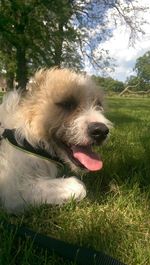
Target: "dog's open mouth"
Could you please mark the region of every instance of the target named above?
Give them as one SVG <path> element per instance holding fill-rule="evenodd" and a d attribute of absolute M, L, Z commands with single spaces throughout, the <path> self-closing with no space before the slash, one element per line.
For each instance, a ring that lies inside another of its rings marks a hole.
<path fill-rule="evenodd" d="M 55 141 L 59 147 L 60 148 L 64 150 L 70 160 L 78 167 L 85 170 L 85 169 L 89 171 L 97 171 L 102 169 L 103 165 L 103 163 L 101 159 L 99 154 L 97 154 L 93 148 L 94 145 L 92 144 L 83 145 L 67 144 L 63 141 L 54 136 Z"/>
<path fill-rule="evenodd" d="M 103 165 L 103 163 L 100 157 L 96 152 L 92 150 L 92 145 L 81 146 L 79 145 L 69 145 L 69 146 L 63 142 L 60 142 L 59 140 L 59 147 L 61 147 L 67 154 L 67 155 L 72 162 L 78 167 L 82 169 L 85 169 L 89 171 L 97 171 L 102 169 Z"/>
<path fill-rule="evenodd" d="M 92 146 L 91 145 L 83 146 L 73 145 L 75 146 L 71 146 L 73 160 L 81 167 L 86 169 L 90 171 L 95 171 L 99 170 L 103 167 L 103 163 L 100 158 L 100 157 L 97 153 L 92 150 Z"/>

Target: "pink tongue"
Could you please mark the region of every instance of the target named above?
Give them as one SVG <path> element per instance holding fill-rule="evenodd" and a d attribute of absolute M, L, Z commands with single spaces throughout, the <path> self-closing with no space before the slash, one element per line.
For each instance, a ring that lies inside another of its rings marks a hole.
<path fill-rule="evenodd" d="M 73 154 L 73 155 L 76 159 L 80 161 L 81 164 L 85 166 L 88 170 L 92 171 L 96 171 L 101 169 L 103 165 L 103 163 L 100 159 L 97 154 L 92 151 L 90 147 L 73 146 L 72 148 Z"/>

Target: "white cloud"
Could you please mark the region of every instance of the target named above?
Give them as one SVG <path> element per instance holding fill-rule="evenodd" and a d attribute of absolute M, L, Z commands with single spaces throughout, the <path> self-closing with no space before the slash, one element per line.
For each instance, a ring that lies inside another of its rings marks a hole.
<path fill-rule="evenodd" d="M 150 27 L 145 29 L 146 34 L 140 39 L 136 42 L 134 47 L 130 47 L 128 39 L 129 35 L 125 30 L 126 29 L 122 26 L 120 29 L 116 29 L 112 38 L 104 44 L 105 48 L 109 50 L 110 56 L 112 56 L 116 61 L 116 65 L 115 71 L 111 74 L 113 78 L 119 79 L 124 81 L 129 75 L 133 74 L 133 69 L 135 65 L 136 59 L 141 56 L 147 51 L 150 50 L 150 43 L 149 39 L 150 33 Z"/>

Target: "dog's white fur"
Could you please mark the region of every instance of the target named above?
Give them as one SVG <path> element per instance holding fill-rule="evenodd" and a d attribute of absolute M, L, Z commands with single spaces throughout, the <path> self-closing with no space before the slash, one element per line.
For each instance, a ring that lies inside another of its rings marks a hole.
<path fill-rule="evenodd" d="M 53 130 L 58 139 L 63 138 L 69 144 L 71 143 L 81 145 L 85 145 L 90 142 L 89 136 L 87 134 L 87 127 L 90 122 L 101 122 L 105 124 L 109 127 L 111 123 L 104 117 L 102 107 L 98 106 L 94 103 L 97 98 L 103 99 L 98 90 L 89 78 L 75 73 L 65 69 L 61 70 L 57 69 L 51 69 L 49 70 L 39 70 L 36 74 L 28 88 L 28 91 L 24 97 L 19 92 L 15 91 L 8 93 L 0 106 L 0 126 L 1 133 L 5 128 L 10 129 L 16 129 L 16 138 L 18 142 L 22 142 L 25 137 L 34 147 L 41 144 L 52 155 L 57 154 L 66 163 L 68 163 L 72 170 L 78 172 L 78 168 L 72 163 L 66 154 L 53 139 Z M 61 178 L 56 178 L 58 173 L 57 164 L 40 158 L 16 149 L 7 141 L 3 139 L 0 144 L 0 195 L 3 206 L 9 211 L 21 211 L 27 206 L 31 204 L 39 204 L 43 202 L 54 204 L 62 204 L 73 196 L 75 199 L 80 200 L 86 196 L 86 189 L 84 184 L 75 177 Z M 73 95 L 80 103 L 76 109 L 70 112 L 65 111 L 59 103 L 67 95 L 68 98 Z"/>

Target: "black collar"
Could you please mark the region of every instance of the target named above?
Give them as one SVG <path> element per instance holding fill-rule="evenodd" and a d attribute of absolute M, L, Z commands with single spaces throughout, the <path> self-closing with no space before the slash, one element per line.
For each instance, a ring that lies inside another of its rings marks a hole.
<path fill-rule="evenodd" d="M 15 136 L 15 129 L 9 130 L 11 129 L 5 129 L 1 137 L 2 140 L 3 138 L 9 141 L 9 143 L 18 149 L 19 149 L 26 152 L 39 157 L 42 158 L 46 159 L 50 161 L 58 164 L 62 166 L 63 162 L 58 157 L 50 155 L 48 152 L 40 147 L 34 148 L 25 138 L 22 145 L 17 142 Z"/>

